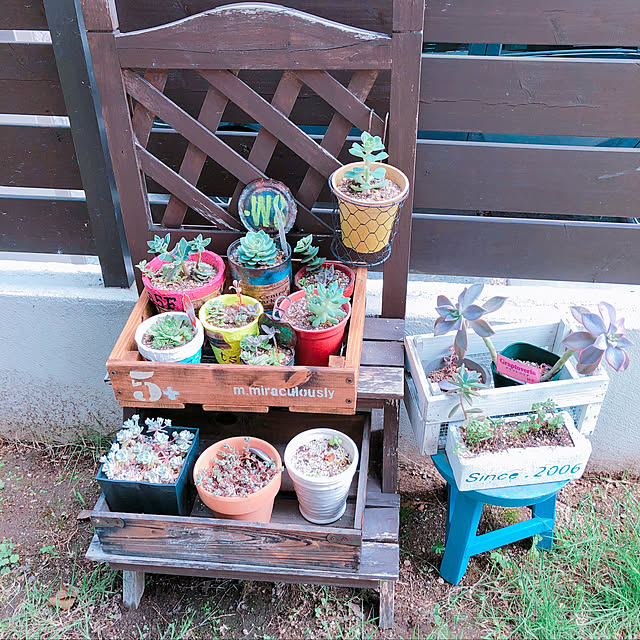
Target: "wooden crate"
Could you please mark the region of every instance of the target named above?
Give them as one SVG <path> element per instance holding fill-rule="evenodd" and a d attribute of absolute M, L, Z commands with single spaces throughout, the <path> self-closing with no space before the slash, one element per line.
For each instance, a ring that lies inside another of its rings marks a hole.
<path fill-rule="evenodd" d="M 594 430 L 608 384 L 608 377 L 602 365 L 591 375 L 585 376 L 578 374 L 573 361 L 568 361 L 560 375 L 560 379 L 540 384 L 521 385 L 502 388 L 491 387 L 481 391 L 474 402 L 474 406 L 483 410 L 487 416 L 496 416 L 527 412 L 535 402 L 553 399 L 560 408 L 569 410 L 579 431 L 587 436 Z M 448 354 L 453 340 L 453 334 L 438 336 L 428 334 L 405 337 L 405 403 L 421 453 L 431 455 L 444 445 L 447 433 L 448 416 L 457 401 L 456 396 L 442 393 L 437 385 L 429 381 L 425 374 L 424 366 L 433 360 Z M 512 324 L 495 326 L 495 335 L 491 338 L 498 352 L 513 342 L 527 342 L 560 354 L 565 350 L 560 341 L 574 328 L 568 319 L 562 319 L 558 322 L 545 324 Z M 469 332 L 468 357 L 484 364 L 489 368 L 490 358 L 484 342 L 474 332 Z"/>
<path fill-rule="evenodd" d="M 331 356 L 327 367 L 295 366 L 284 367 L 237 365 L 221 365 L 214 361 L 195 364 L 150 362 L 143 359 L 138 352 L 134 337 L 135 331 L 140 323 L 156 312 L 145 291 L 140 296 L 107 362 L 107 369 L 118 403 L 124 407 L 182 408 L 187 404 L 201 405 L 205 410 L 229 410 L 266 412 L 269 407 L 288 407 L 291 411 L 308 412 L 329 412 L 348 415 L 355 413 L 357 388 L 365 315 L 367 269 L 361 267 L 356 270 L 356 277 L 351 316 L 345 335 L 344 356 Z"/>
<path fill-rule="evenodd" d="M 291 480 L 284 470 L 281 490 L 276 498 L 271 522 L 266 524 L 216 518 L 197 497 L 190 517 L 114 512 L 110 511 L 103 496 L 98 500 L 91 517 L 102 552 L 118 556 L 148 557 L 186 561 L 200 561 L 237 566 L 258 564 L 264 567 L 335 569 L 345 571 L 357 571 L 360 565 L 369 465 L 370 420 L 368 413 L 351 416 L 310 415 L 301 423 L 301 418 L 284 411 L 275 410 L 265 415 L 210 414 L 196 418 L 183 412 L 161 412 L 177 425 L 176 413 L 186 426 L 200 426 L 200 452 L 215 441 L 233 435 L 253 435 L 266 439 L 276 447 L 282 456 L 287 442 L 298 432 L 318 426 L 329 426 L 339 429 L 354 439 L 360 452 L 359 467 L 352 482 L 345 514 L 336 522 L 329 525 L 316 525 L 308 522 L 300 515 Z M 147 415 L 158 415 L 150 410 Z"/>

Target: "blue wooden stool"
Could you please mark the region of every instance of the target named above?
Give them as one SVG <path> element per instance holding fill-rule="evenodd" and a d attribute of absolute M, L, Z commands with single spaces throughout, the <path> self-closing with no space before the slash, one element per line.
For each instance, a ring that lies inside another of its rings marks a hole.
<path fill-rule="evenodd" d="M 440 569 L 441 576 L 449 583 L 457 584 L 466 572 L 470 557 L 538 534 L 542 534 L 542 540 L 538 543 L 539 548 L 548 549 L 552 547 L 557 493 L 568 481 L 462 492 L 458 490 L 445 452 L 440 452 L 432 457 L 432 461 L 441 475 L 447 482 L 448 499 L 448 511 L 446 533 L 446 545 Z M 530 506 L 532 510 L 532 518 L 479 536 L 476 533 L 484 504 L 506 507 Z"/>

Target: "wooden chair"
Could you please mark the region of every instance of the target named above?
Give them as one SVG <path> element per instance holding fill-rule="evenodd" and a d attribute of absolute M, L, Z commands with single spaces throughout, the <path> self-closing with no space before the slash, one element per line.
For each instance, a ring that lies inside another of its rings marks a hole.
<path fill-rule="evenodd" d="M 266 176 L 278 144 L 284 145 L 308 169 L 294 191 L 299 215 L 290 237 L 295 239 L 312 231 L 326 250 L 333 231 L 325 213 L 316 206 L 330 174 L 343 163 L 337 159 L 353 126 L 383 136 L 386 113 L 375 113 L 365 102 L 380 73 L 390 73 L 388 143 L 389 161 L 413 179 L 414 174 L 424 1 L 420 0 L 393 0 L 393 29 L 390 35 L 362 30 L 274 4 L 247 3 L 222 6 L 173 23 L 139 31 L 120 33 L 112 0 L 83 0 L 83 14 L 129 246 L 134 263 L 148 256 L 146 242 L 156 234 L 171 232 L 173 239 L 204 234 L 214 238 L 210 248 L 220 253 L 243 232 L 237 213 L 237 199 L 244 184 Z M 397 444 L 400 400 L 403 394 L 403 334 L 412 204 L 411 192 L 403 209 L 392 255 L 384 266 L 382 318 L 366 318 L 356 409 L 374 411 L 373 422 L 384 429 L 382 492 L 370 498 L 397 510 Z M 289 117 L 304 91 L 311 91 L 321 97 L 335 112 L 318 142 Z M 166 95 L 168 77 L 181 71 L 196 74 L 206 82 L 206 93 L 196 117 Z M 244 154 L 217 131 L 232 103 L 260 126 L 249 152 Z M 152 128 L 159 119 L 187 140 L 186 151 L 178 169 L 167 166 L 150 147 Z M 226 177 L 238 179 L 226 203 L 197 187 L 208 157 L 217 163 Z M 246 81 L 246 71 L 282 72 L 270 103 Z M 393 580 L 382 584 L 381 625 L 392 625 Z M 129 564 L 124 571 L 132 603 L 141 595 L 140 567 Z M 168 192 L 168 202 L 160 214 L 150 205 L 148 182 Z M 347 71 L 349 78 L 344 85 L 335 74 Z"/>

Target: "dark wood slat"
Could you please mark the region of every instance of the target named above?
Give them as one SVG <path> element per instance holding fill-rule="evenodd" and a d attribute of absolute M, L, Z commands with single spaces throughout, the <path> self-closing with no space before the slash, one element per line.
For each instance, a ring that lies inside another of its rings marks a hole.
<path fill-rule="evenodd" d="M 363 540 L 378 542 L 388 542 L 393 543 L 398 540 L 399 532 L 399 510 L 396 508 L 383 508 L 367 507 L 364 514 L 363 536 Z"/>
<path fill-rule="evenodd" d="M 640 241 L 640 228 L 635 225 L 552 221 L 458 216 L 418 215 L 413 220 L 414 228 L 411 265 L 412 271 L 434 274 L 465 275 L 472 274 L 481 276 L 597 282 L 638 283 L 640 271 L 640 253 L 637 246 Z M 554 259 L 542 260 L 523 259 L 523 256 L 552 256 Z M 449 250 L 453 242 L 457 248 L 454 256 Z"/>
<path fill-rule="evenodd" d="M 212 87 L 208 91 L 202 106 L 198 121 L 212 132 L 216 132 L 228 100 Z M 207 155 L 193 144 L 189 143 L 180 167 L 179 174 L 189 183 L 196 185 L 205 163 Z M 182 225 L 187 209 L 187 205 L 172 195 L 165 211 L 162 222 L 167 227 L 178 227 Z"/>
<path fill-rule="evenodd" d="M 485 0 L 481 3 L 474 0 L 430 0 L 426 5 L 424 34 L 425 42 L 469 43 L 518 43 L 558 45 L 567 44 L 630 46 L 635 47 L 639 46 L 640 20 L 635 0 L 608 0 L 605 11 L 601 0 L 538 0 L 534 3 L 527 0 Z"/>
<path fill-rule="evenodd" d="M 43 5 L 41 0 L 26 1 L 24 0 L 3 0 L 0 16 L 0 29 L 7 30 L 27 29 L 40 30 L 47 30 L 48 28 Z"/>
<path fill-rule="evenodd" d="M 533 211 L 554 214 L 631 217 L 636 215 L 638 168 L 640 164 L 640 151 L 634 149 L 586 147 L 528 145 L 462 142 L 447 142 L 419 140 L 417 151 L 416 188 L 415 207 L 422 208 L 500 211 L 529 213 Z"/>
<path fill-rule="evenodd" d="M 131 71 L 125 70 L 122 75 L 128 93 L 135 99 L 143 104 L 185 137 L 188 141 L 197 146 L 209 156 L 215 158 L 217 162 L 240 179 L 247 183 L 253 180 L 266 177 L 264 173 L 259 171 L 240 155 L 226 145 L 216 136 L 172 102 L 148 83 Z"/>
<path fill-rule="evenodd" d="M 366 365 L 394 367 L 404 367 L 404 347 L 402 342 L 382 342 L 365 340 L 362 345 L 361 364 Z"/>
<path fill-rule="evenodd" d="M 147 109 L 141 104 L 137 102 L 132 118 L 133 131 L 139 144 L 146 149 L 155 118 L 155 115 Z M 156 69 L 148 69 L 144 75 L 144 79 L 159 91 L 163 93 L 168 75 L 168 70 Z"/>
<path fill-rule="evenodd" d="M 118 21 L 115 0 L 80 0 L 86 31 L 94 31 L 109 32 L 118 29 Z"/>
<path fill-rule="evenodd" d="M 291 71 L 285 71 L 280 80 L 270 104 L 287 118 L 290 114 L 302 88 L 302 82 Z M 265 128 L 261 127 L 251 148 L 248 159 L 251 163 L 262 171 L 266 171 L 277 145 L 278 139 Z M 238 182 L 230 204 L 230 212 L 236 212 L 238 199 L 245 185 L 243 182 Z M 306 206 L 313 206 L 312 202 Z"/>
<path fill-rule="evenodd" d="M 0 147 L 3 151 L 0 155 L 0 175 L 2 184 L 8 186 L 57 188 L 64 189 L 83 189 L 71 135 L 70 129 L 34 128 L 3 126 L 0 129 Z"/>
<path fill-rule="evenodd" d="M 369 472 L 370 440 L 371 431 L 370 422 L 366 419 L 363 429 L 359 453 L 359 467 L 357 475 L 358 480 L 357 485 L 356 507 L 352 526 L 355 530 L 362 531 L 366 499 L 367 480 Z"/>
<path fill-rule="evenodd" d="M 96 248 L 89 226 L 89 221 L 86 203 L 82 202 L 6 199 L 0 199 L 0 245 L 3 251 L 13 251 L 61 254 L 96 255 Z"/>
<path fill-rule="evenodd" d="M 347 136 L 352 126 L 351 122 L 337 111 L 333 116 L 322 141 L 321 146 L 334 156 L 337 157 L 344 145 Z M 309 207 L 313 206 L 326 182 L 326 178 L 310 166 L 297 193 L 298 199 Z M 378 71 L 359 71 L 354 73 L 347 87 L 347 91 L 360 101 L 364 102 L 372 88 L 378 75 Z"/>
<path fill-rule="evenodd" d="M 209 221 L 223 228 L 231 230 L 240 228 L 239 222 L 190 183 L 158 160 L 141 146 L 137 144 L 136 148 L 139 161 L 144 172 L 155 180 Z"/>
<path fill-rule="evenodd" d="M 383 448 L 382 477 L 382 491 L 385 493 L 394 493 L 398 491 L 398 452 L 399 430 L 400 408 L 400 399 L 386 402 L 383 409 L 384 417 Z"/>
<path fill-rule="evenodd" d="M 249 6 L 238 4 L 211 10 L 156 29 L 120 35 L 116 39 L 121 63 L 125 67 L 196 68 L 204 69 L 279 68 L 337 69 L 350 68 L 390 68 L 390 38 L 382 34 L 351 28 L 307 14 L 275 5 L 266 4 Z M 189 47 L 176 47 L 176 42 L 189 42 Z"/>
<path fill-rule="evenodd" d="M 53 48 L 49 45 L 0 44 L 0 113 L 34 114 L 45 115 L 65 115 L 66 109 L 57 70 Z"/>
<path fill-rule="evenodd" d="M 404 319 L 394 318 L 366 317 L 364 331 L 364 340 L 397 341 L 403 342 L 405 335 L 404 327 L 405 323 Z"/>
<path fill-rule="evenodd" d="M 424 6 L 423 0 L 393 0 L 393 65 L 391 81 L 388 153 L 389 163 L 406 173 L 410 186 L 403 208 L 398 212 L 399 220 L 392 253 L 383 266 L 384 282 L 382 297 L 382 317 L 404 317 L 405 312 L 411 229 L 411 219 L 415 189 L 414 180 L 416 161 L 416 146 L 418 110 L 420 91 L 420 59 L 422 48 L 422 30 Z M 416 23 L 407 26 L 412 18 Z"/>
<path fill-rule="evenodd" d="M 320 4 L 315 0 L 283 0 L 277 4 L 310 13 L 326 19 L 333 20 L 360 28 L 391 33 L 391 4 L 386 0 L 371 0 L 365 5 L 351 2 L 346 3 L 342 0 L 326 0 Z M 229 4 L 227 0 L 192 0 L 188 2 L 158 3 L 153 0 L 118 0 L 117 4 L 122 32 L 133 31 L 176 21 L 212 8 Z"/>
<path fill-rule="evenodd" d="M 138 166 L 127 97 L 124 89 L 113 37 L 110 33 L 88 33 L 87 37 L 90 49 L 96 83 L 100 97 L 109 150 L 112 157 L 118 159 L 112 163 L 117 186 L 124 223 L 133 265 L 147 258 L 146 236 L 152 223 L 150 209 L 142 174 Z M 142 286 L 139 271 L 136 275 L 138 287 Z"/>
<path fill-rule="evenodd" d="M 370 475 L 368 480 L 367 489 L 367 508 L 372 507 L 379 507 L 400 509 L 401 498 L 398 493 L 382 493 L 381 483 L 378 477 L 374 475 Z"/>
<path fill-rule="evenodd" d="M 285 572 L 260 565 L 232 565 L 201 561 L 190 561 L 174 559 L 165 559 L 148 555 L 136 556 L 124 556 L 106 552 L 101 549 L 97 536 L 94 536 L 86 555 L 87 559 L 98 562 L 108 562 L 113 568 L 121 570 L 134 570 L 155 573 L 207 577 L 213 578 L 218 577 L 226 578 L 309 584 L 319 584 L 377 588 L 379 580 L 397 580 L 399 568 L 398 555 L 398 545 L 389 543 L 364 542 L 362 546 L 360 568 L 356 571 L 289 568 Z"/>
<path fill-rule="evenodd" d="M 386 400 L 395 399 L 402 399 L 404 391 L 404 370 L 399 368 L 391 367 L 383 367 L 361 366 L 358 382 L 358 399 L 363 398 L 382 399 Z"/>
<path fill-rule="evenodd" d="M 465 131 L 510 134 L 640 137 L 640 113 L 634 107 L 634 98 L 640 91 L 640 69 L 635 60 L 610 60 L 549 58 L 462 56 L 428 56 L 423 58 L 421 86 L 419 128 L 424 130 Z"/>
<path fill-rule="evenodd" d="M 349 90 L 332 76 L 325 71 L 307 71 L 303 70 L 296 72 L 299 78 L 310 88 L 321 97 L 342 116 L 356 127 L 362 130 L 367 130 L 373 135 L 384 136 L 384 121 Z"/>
<path fill-rule="evenodd" d="M 252 89 L 227 70 L 201 71 L 204 77 L 231 100 L 242 107 L 244 111 L 302 159 L 321 173 L 327 176 L 341 166 L 337 159 L 325 150 L 281 113 L 271 105 Z"/>

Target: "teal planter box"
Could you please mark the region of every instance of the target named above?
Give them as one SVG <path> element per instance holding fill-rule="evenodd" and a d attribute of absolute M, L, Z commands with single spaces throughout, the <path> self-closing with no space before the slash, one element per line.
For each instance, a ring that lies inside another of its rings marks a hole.
<path fill-rule="evenodd" d="M 174 484 L 161 484 L 121 480 L 111 480 L 103 473 L 101 466 L 96 478 L 101 487 L 110 510 L 120 512 L 186 516 L 190 514 L 196 492 L 192 480 L 192 470 L 199 451 L 199 430 L 195 428 L 179 427 L 172 427 L 166 430 L 172 436 L 174 432 L 185 430 L 194 434 L 194 438 L 188 452 L 177 480 Z"/>

